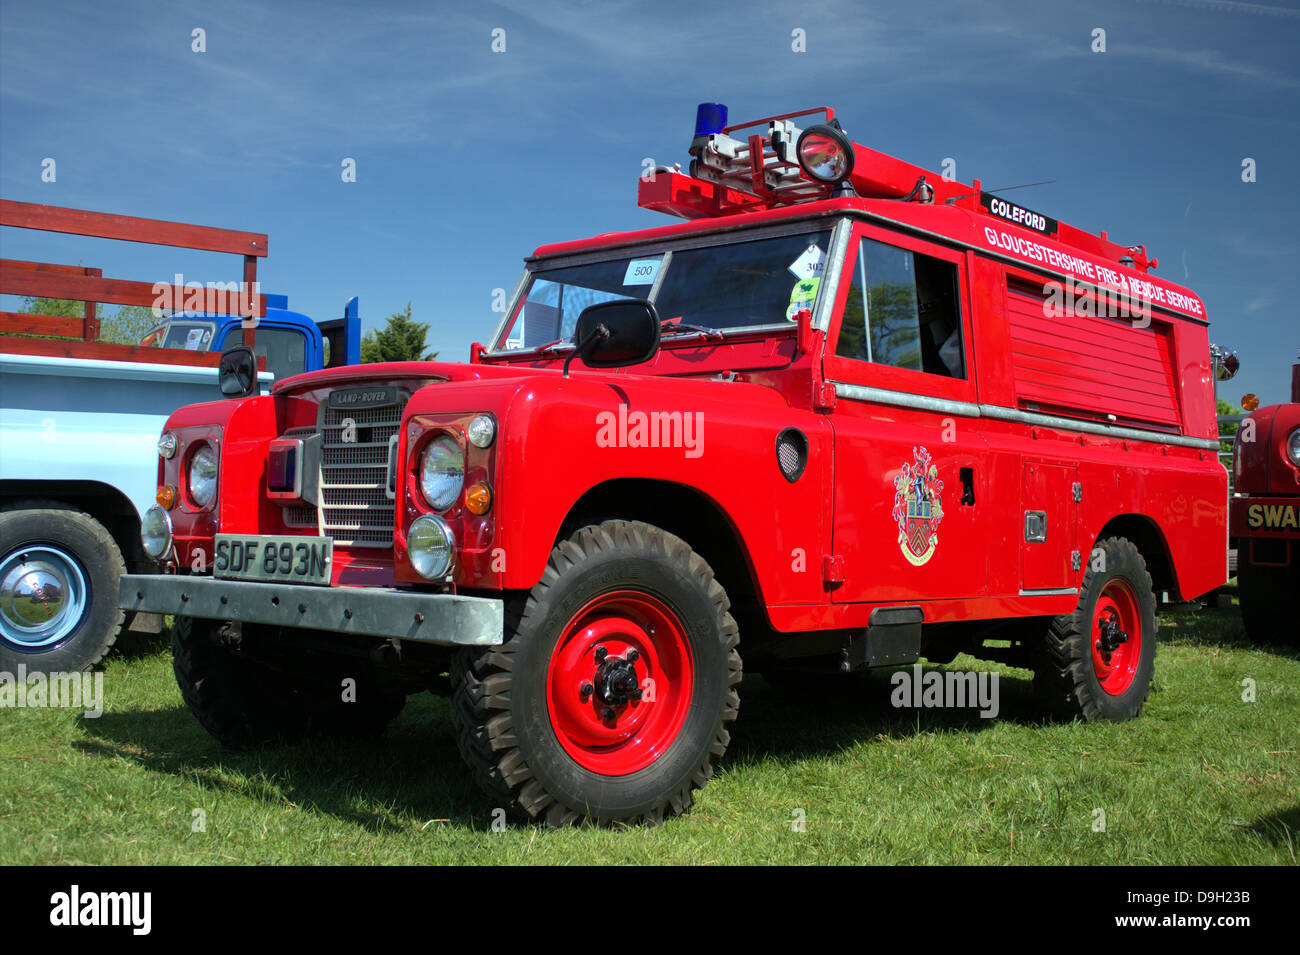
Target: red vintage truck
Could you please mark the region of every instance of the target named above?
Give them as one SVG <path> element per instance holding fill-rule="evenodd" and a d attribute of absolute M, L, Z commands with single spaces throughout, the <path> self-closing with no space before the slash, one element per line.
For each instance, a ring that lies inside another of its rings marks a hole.
<path fill-rule="evenodd" d="M 1230 509 L 1230 532 L 1236 550 L 1239 601 L 1247 634 L 1254 640 L 1300 645 L 1300 361 L 1292 367 L 1291 402 L 1256 408 L 1249 413 L 1236 432 L 1233 449 L 1234 491 Z"/>
<path fill-rule="evenodd" d="M 1205 308 L 1195 293 L 1154 277 L 1146 249 L 1113 242 L 849 141 L 829 108 L 728 125 L 723 107 L 706 103 L 698 117 L 689 172 L 661 167 L 639 181 L 639 204 L 688 221 L 541 247 L 529 258 L 498 329 L 465 363 L 402 363 L 322 371 L 277 382 L 270 397 L 250 394 L 248 354 L 223 355 L 223 399 L 178 410 L 165 425 L 176 449 L 158 462 L 161 505 L 145 521 L 143 545 L 171 575 L 123 577 L 122 608 L 174 614 L 175 673 L 191 710 L 212 733 L 229 745 L 382 729 L 412 691 L 449 689 L 461 754 L 496 804 L 525 820 L 654 821 L 686 810 L 726 749 L 745 663 L 763 673 L 822 671 L 827 682 L 857 670 L 972 654 L 1028 666 L 1047 710 L 1092 721 L 1138 716 L 1153 678 L 1157 602 L 1196 597 L 1226 580 L 1227 474 L 1216 458 L 1216 417 Z"/>

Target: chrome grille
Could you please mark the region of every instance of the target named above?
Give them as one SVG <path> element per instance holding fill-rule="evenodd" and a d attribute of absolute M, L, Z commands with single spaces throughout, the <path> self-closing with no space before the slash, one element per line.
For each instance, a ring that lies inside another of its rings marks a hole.
<path fill-rule="evenodd" d="M 399 431 L 405 396 L 400 395 L 396 403 L 375 407 L 347 409 L 330 407 L 327 401 L 322 403 L 320 426 L 322 438 L 320 480 L 320 530 L 340 545 L 366 547 L 391 547 L 396 506 L 386 491 L 389 439 Z M 348 419 L 356 431 L 348 434 Z"/>

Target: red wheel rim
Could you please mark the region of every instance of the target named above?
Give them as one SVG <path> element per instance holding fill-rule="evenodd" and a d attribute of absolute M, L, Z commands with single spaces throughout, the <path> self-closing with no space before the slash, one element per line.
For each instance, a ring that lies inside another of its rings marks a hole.
<path fill-rule="evenodd" d="M 1108 583 L 1098 599 L 1094 612 L 1091 636 L 1093 667 L 1101 688 L 1110 695 L 1120 695 L 1127 691 L 1134 682 L 1142 651 L 1142 636 L 1141 619 L 1136 598 L 1127 584 L 1118 579 Z"/>
<path fill-rule="evenodd" d="M 584 769 L 606 776 L 628 775 L 647 767 L 671 747 L 686 720 L 693 692 L 693 660 L 684 629 L 676 616 L 662 601 L 641 592 L 617 591 L 592 599 L 573 616 L 560 636 L 550 660 L 547 681 L 547 702 L 552 728 L 565 751 Z M 626 690 L 633 680 L 642 697 L 622 700 L 619 692 L 602 693 L 615 684 Z"/>

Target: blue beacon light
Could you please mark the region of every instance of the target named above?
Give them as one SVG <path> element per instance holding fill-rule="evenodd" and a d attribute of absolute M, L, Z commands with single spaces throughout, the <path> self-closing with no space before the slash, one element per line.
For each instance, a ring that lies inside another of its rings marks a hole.
<path fill-rule="evenodd" d="M 728 111 L 726 105 L 715 103 L 703 103 L 698 105 L 695 129 L 695 138 L 702 137 L 722 132 L 727 125 Z"/>

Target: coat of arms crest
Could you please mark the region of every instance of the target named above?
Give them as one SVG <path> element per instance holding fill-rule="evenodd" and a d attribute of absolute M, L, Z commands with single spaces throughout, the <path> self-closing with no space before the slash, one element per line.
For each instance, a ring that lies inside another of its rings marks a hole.
<path fill-rule="evenodd" d="M 932 556 L 938 544 L 937 528 L 943 516 L 941 497 L 943 482 L 938 479 L 938 471 L 925 447 L 913 447 L 914 463 L 904 463 L 900 474 L 894 479 L 895 495 L 892 516 L 896 520 L 899 531 L 898 543 L 905 558 L 915 566 L 924 565 Z"/>

